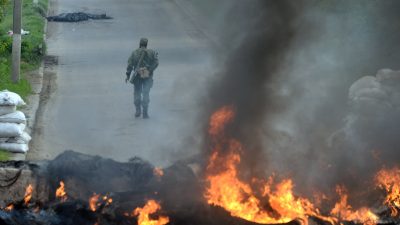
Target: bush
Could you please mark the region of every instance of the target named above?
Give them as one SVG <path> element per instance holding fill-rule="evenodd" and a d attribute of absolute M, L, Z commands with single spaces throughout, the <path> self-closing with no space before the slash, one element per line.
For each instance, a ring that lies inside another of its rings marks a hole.
<path fill-rule="evenodd" d="M 0 37 L 0 57 L 6 57 L 6 56 L 11 54 L 12 50 L 12 37 L 4 35 Z"/>
<path fill-rule="evenodd" d="M 8 3 L 8 0 L 0 0 L 0 21 L 1 23 L 5 15 L 5 10 Z"/>

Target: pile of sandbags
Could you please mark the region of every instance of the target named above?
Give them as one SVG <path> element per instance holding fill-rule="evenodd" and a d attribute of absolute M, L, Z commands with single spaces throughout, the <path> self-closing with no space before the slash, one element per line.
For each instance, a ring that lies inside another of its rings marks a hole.
<path fill-rule="evenodd" d="M 26 119 L 25 115 L 21 111 L 17 111 L 17 106 L 25 105 L 25 103 L 21 97 L 18 94 L 5 90 L 0 92 L 0 149 L 5 150 L 16 153 L 26 153 L 28 150 L 28 144 L 31 139 L 28 133 L 25 132 L 26 123 Z"/>

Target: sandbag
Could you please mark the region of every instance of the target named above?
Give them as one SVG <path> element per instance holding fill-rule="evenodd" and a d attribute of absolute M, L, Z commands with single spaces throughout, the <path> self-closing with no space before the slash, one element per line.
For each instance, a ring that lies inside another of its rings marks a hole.
<path fill-rule="evenodd" d="M 23 133 L 21 136 L 15 137 L 0 138 L 0 143 L 9 143 L 24 144 L 28 144 L 31 139 L 31 137 L 28 133 L 24 132 Z"/>
<path fill-rule="evenodd" d="M 25 124 L 21 123 L 22 124 L 12 123 L 0 123 L 0 137 L 18 137 L 22 135 L 26 126 Z"/>
<path fill-rule="evenodd" d="M 9 105 L 11 106 L 6 105 L 2 106 L 0 104 L 0 115 L 3 115 L 12 113 L 16 111 L 16 106 L 14 105 L 15 106 Z"/>
<path fill-rule="evenodd" d="M 25 105 L 25 103 L 21 97 L 17 94 L 13 92 L 11 92 L 7 90 L 4 90 L 0 92 L 0 105 L 3 106 L 18 106 Z"/>
<path fill-rule="evenodd" d="M 19 137 L 14 138 L 17 140 L 17 143 L 21 143 L 28 144 L 28 142 L 32 139 L 30 135 L 26 132 L 22 132 L 24 133 Z"/>
<path fill-rule="evenodd" d="M 0 143 L 0 149 L 15 153 L 26 153 L 29 149 L 28 145 L 26 144 L 8 143 Z"/>
<path fill-rule="evenodd" d="M 20 111 L 16 111 L 8 114 L 0 115 L 0 123 L 22 123 L 26 124 L 26 119 L 25 114 Z"/>

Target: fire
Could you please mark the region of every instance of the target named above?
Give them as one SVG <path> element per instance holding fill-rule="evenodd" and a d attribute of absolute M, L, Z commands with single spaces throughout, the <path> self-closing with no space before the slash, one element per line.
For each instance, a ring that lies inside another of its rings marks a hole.
<path fill-rule="evenodd" d="M 255 222 L 262 223 L 274 223 L 278 222 L 262 209 L 260 201 L 254 194 L 250 186 L 237 178 L 237 173 L 236 166 L 240 161 L 240 155 L 231 153 L 233 154 L 226 157 L 226 165 L 225 163 L 226 170 L 216 175 L 211 175 L 206 178 L 210 184 L 205 194 L 208 203 L 214 205 L 221 206 L 231 213 L 231 215 Z M 219 156 L 217 152 L 214 152 L 211 158 L 215 160 L 220 160 Z M 283 223 L 287 221 L 279 221 Z"/>
<path fill-rule="evenodd" d="M 225 106 L 220 109 L 212 115 L 210 120 L 209 127 L 209 134 L 213 137 L 223 133 L 223 131 L 226 125 L 227 124 L 232 121 L 234 117 L 234 113 L 233 108 L 229 106 Z"/>
<path fill-rule="evenodd" d="M 26 188 L 24 198 L 24 202 L 26 206 L 30 201 L 32 197 L 33 187 L 30 183 Z"/>
<path fill-rule="evenodd" d="M 384 204 L 388 206 L 391 210 L 391 216 L 394 217 L 399 215 L 400 203 L 400 169 L 396 167 L 395 168 L 389 169 L 383 169 L 378 172 L 375 178 L 378 187 L 385 189 L 387 193 L 387 195 L 384 201 Z"/>
<path fill-rule="evenodd" d="M 365 225 L 372 225 L 376 224 L 379 218 L 369 209 L 365 207 L 361 208 L 357 210 L 353 210 L 351 206 L 347 204 L 348 198 L 347 192 L 345 188 L 341 186 L 337 186 L 336 191 L 340 197 L 340 201 L 336 203 L 334 207 L 331 211 L 331 215 L 337 217 L 339 222 L 340 221 L 344 220 L 348 221 L 352 221 L 360 223 L 362 223 Z"/>
<path fill-rule="evenodd" d="M 311 201 L 305 198 L 296 197 L 293 192 L 294 185 L 292 179 L 285 179 L 276 185 L 274 192 L 271 192 L 272 187 L 267 185 L 265 189 L 264 195 L 269 196 L 269 203 L 273 209 L 279 213 L 281 217 L 286 221 L 290 221 L 296 218 L 306 221 L 308 216 L 312 216 L 333 224 L 333 218 L 327 217 L 320 214 L 318 208 L 315 207 Z"/>
<path fill-rule="evenodd" d="M 14 208 L 14 206 L 15 205 L 11 204 L 9 205 L 4 209 L 7 211 L 12 211 Z"/>
<path fill-rule="evenodd" d="M 113 201 L 113 199 L 107 196 L 103 196 L 103 201 L 105 204 L 106 205 L 110 205 Z"/>
<path fill-rule="evenodd" d="M 89 209 L 94 212 L 97 211 L 98 208 L 102 206 L 106 206 L 110 205 L 113 201 L 114 200 L 110 197 L 106 195 L 102 197 L 100 194 L 98 194 L 94 193 L 89 199 Z"/>
<path fill-rule="evenodd" d="M 161 169 L 163 168 L 155 167 L 153 171 L 154 175 L 159 178 L 160 178 L 164 175 L 164 171 Z"/>
<path fill-rule="evenodd" d="M 164 225 L 168 223 L 170 219 L 166 216 L 159 216 L 157 220 L 152 219 L 148 216 L 155 213 L 161 209 L 161 206 L 154 200 L 149 200 L 147 202 L 143 208 L 137 207 L 133 212 L 133 216 L 138 216 L 138 225 Z"/>
<path fill-rule="evenodd" d="M 306 221 L 308 215 L 313 215 L 318 216 L 317 210 L 314 207 L 308 200 L 295 197 L 292 192 L 293 184 L 291 180 L 286 180 L 277 185 L 274 192 L 271 192 L 272 189 L 269 181 L 265 185 L 264 195 L 268 195 L 269 199 L 268 202 L 278 215 L 274 214 L 263 207 L 262 200 L 257 195 L 250 185 L 245 183 L 238 178 L 238 172 L 237 168 L 241 159 L 240 153 L 242 152 L 243 147 L 240 142 L 234 139 L 224 137 L 224 127 L 234 118 L 234 113 L 231 107 L 223 107 L 211 116 L 209 133 L 214 142 L 214 149 L 209 161 L 207 168 L 207 178 L 209 185 L 204 196 L 209 204 L 219 206 L 224 208 L 234 216 L 258 223 L 286 223 L 296 219 L 300 219 Z M 221 148 L 226 145 L 226 149 Z"/>
<path fill-rule="evenodd" d="M 208 203 L 214 205 L 222 207 L 231 213 L 231 215 L 242 218 L 246 220 L 258 223 L 286 223 L 298 219 L 306 223 L 308 216 L 313 216 L 333 224 L 334 219 L 320 215 L 319 210 L 308 200 L 304 198 L 298 198 L 293 193 L 293 182 L 289 179 L 284 180 L 273 187 L 271 181 L 265 183 L 263 196 L 267 199 L 269 204 L 276 214 L 274 214 L 263 207 L 263 199 L 258 198 L 256 193 L 249 184 L 244 183 L 238 179 L 238 175 L 237 166 L 240 162 L 240 155 L 233 153 L 222 158 L 215 151 L 211 157 L 214 162 L 218 161 L 218 163 L 212 163 L 208 165 L 218 165 L 224 158 L 225 164 L 225 170 L 215 175 L 209 175 L 207 178 L 210 184 L 205 194 Z M 234 145 L 239 145 L 233 141 Z"/>
<path fill-rule="evenodd" d="M 60 186 L 57 188 L 56 193 L 56 198 L 60 199 L 62 201 L 60 202 L 65 202 L 67 199 L 67 194 L 65 190 L 65 186 L 63 181 L 60 181 Z"/>
<path fill-rule="evenodd" d="M 97 205 L 100 198 L 100 194 L 97 194 L 95 193 L 90 197 L 89 202 L 89 207 L 91 211 L 95 212 L 97 209 Z"/>
<path fill-rule="evenodd" d="M 354 212 L 347 203 L 347 196 L 344 192 L 340 192 L 341 200 L 331 212 L 332 216 L 327 216 L 321 215 L 320 210 L 309 200 L 305 198 L 295 196 L 293 192 L 294 186 L 292 179 L 285 179 L 278 183 L 274 183 L 272 177 L 262 183 L 264 188 L 261 194 L 254 190 L 251 185 L 240 180 L 238 168 L 241 160 L 241 154 L 244 148 L 238 140 L 226 137 L 224 131 L 226 125 L 233 120 L 234 114 L 232 107 L 223 107 L 211 116 L 210 123 L 209 133 L 213 142 L 213 151 L 210 157 L 206 171 L 208 186 L 204 195 L 209 204 L 219 206 L 225 209 L 233 216 L 239 217 L 249 221 L 265 224 L 270 223 L 285 223 L 295 220 L 299 220 L 300 222 L 307 223 L 310 216 L 318 218 L 331 224 L 335 224 L 342 220 L 356 221 L 368 225 L 375 224 L 379 218 L 367 208 L 362 208 Z M 260 180 L 253 177 L 252 182 Z"/>

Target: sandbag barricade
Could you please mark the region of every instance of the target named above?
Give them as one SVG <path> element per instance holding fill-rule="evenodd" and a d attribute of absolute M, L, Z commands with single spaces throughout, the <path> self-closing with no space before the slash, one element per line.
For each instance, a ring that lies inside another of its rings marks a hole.
<path fill-rule="evenodd" d="M 31 138 L 28 133 L 25 132 L 26 124 L 26 118 L 23 112 L 17 111 L 17 107 L 25 105 L 25 103 L 21 97 L 17 94 L 6 90 L 2 90 L 4 91 L 0 91 L 0 149 L 16 153 L 25 153 L 29 150 L 28 145 Z"/>

